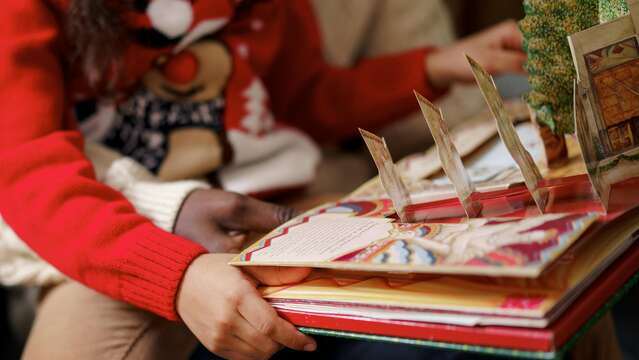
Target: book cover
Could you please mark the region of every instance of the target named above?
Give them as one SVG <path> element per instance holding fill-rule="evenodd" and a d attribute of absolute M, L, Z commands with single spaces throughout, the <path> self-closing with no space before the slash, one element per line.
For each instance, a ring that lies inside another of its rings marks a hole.
<path fill-rule="evenodd" d="M 312 334 L 347 337 L 357 339 L 396 342 L 422 346 L 528 358 L 560 358 L 578 338 L 618 301 L 623 295 L 639 281 L 639 245 L 635 244 L 630 248 L 591 285 L 574 302 L 553 324 L 546 328 L 538 329 L 504 326 L 462 326 L 424 322 L 374 319 L 364 317 L 324 314 L 318 314 L 278 309 L 280 315 L 306 332 Z"/>

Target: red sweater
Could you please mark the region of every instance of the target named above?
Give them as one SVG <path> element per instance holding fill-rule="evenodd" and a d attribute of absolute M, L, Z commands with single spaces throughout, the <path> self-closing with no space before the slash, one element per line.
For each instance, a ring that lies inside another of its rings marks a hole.
<path fill-rule="evenodd" d="M 66 20 L 66 0 L 11 0 L 4 3 L 0 18 L 0 213 L 17 234 L 43 258 L 68 276 L 109 296 L 126 301 L 170 319 L 175 319 L 175 296 L 185 270 L 193 259 L 206 251 L 201 246 L 156 228 L 149 220 L 137 214 L 132 206 L 121 194 L 96 180 L 92 166 L 83 153 L 83 137 L 76 128 L 70 109 L 79 92 L 86 96 L 87 88 L 79 64 L 66 65 L 62 54 L 72 46 L 65 41 L 61 24 Z M 255 77 L 262 80 L 270 96 L 270 107 L 277 120 L 302 128 L 316 138 L 326 140 L 352 134 L 357 127 L 375 128 L 415 110 L 412 88 L 433 98 L 435 93 L 427 88 L 424 67 L 425 50 L 364 61 L 353 69 L 337 69 L 322 62 L 319 34 L 309 4 L 303 0 L 258 1 L 245 13 L 234 17 L 235 8 L 227 0 L 207 1 L 193 1 L 194 19 L 225 16 L 231 21 L 217 36 L 232 50 L 249 45 L 249 56 L 233 56 L 233 71 L 226 90 L 226 123 L 236 128 L 246 109 L 242 93 Z M 124 90 L 135 84 L 161 54 L 169 54 L 172 48 L 150 50 L 131 44 L 125 53 L 124 70 L 126 80 L 117 86 Z M 248 31 L 254 18 L 263 20 L 263 32 Z"/>

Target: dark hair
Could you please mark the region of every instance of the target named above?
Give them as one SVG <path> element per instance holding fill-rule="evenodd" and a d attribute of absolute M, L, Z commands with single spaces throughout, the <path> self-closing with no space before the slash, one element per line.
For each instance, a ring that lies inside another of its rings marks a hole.
<path fill-rule="evenodd" d="M 128 31 L 123 21 L 122 14 L 125 10 L 130 9 L 133 1 L 87 0 L 71 0 L 66 23 L 66 34 L 70 42 L 72 51 L 68 55 L 71 62 L 82 61 L 83 69 L 92 85 L 96 85 L 102 79 L 104 74 L 113 66 L 117 67 L 119 59 L 127 42 L 128 36 Z"/>

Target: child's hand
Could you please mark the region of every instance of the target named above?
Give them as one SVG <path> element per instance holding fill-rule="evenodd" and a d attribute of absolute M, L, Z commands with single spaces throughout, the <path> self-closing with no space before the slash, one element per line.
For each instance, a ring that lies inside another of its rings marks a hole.
<path fill-rule="evenodd" d="M 264 232 L 271 230 L 293 217 L 295 213 L 292 209 L 279 206 L 257 200 L 243 195 L 213 189 L 211 190 L 196 190 L 187 197 L 183 204 L 176 221 L 174 232 L 178 235 L 199 243 L 212 252 L 240 252 L 247 238 L 246 233 L 251 231 Z"/>
<path fill-rule="evenodd" d="M 227 254 L 204 254 L 195 259 L 186 271 L 177 299 L 177 312 L 191 331 L 207 349 L 225 358 L 236 359 L 267 359 L 284 346 L 297 350 L 313 351 L 316 347 L 314 340 L 300 333 L 293 325 L 279 317 L 273 308 L 264 300 L 256 289 L 257 280 L 228 264 L 232 257 Z M 309 273 L 311 269 L 287 269 L 257 268 L 251 270 L 261 282 L 277 285 L 303 280 Z"/>
<path fill-rule="evenodd" d="M 495 75 L 505 73 L 525 73 L 523 65 L 526 60 L 526 55 L 522 49 L 523 37 L 515 21 L 509 20 L 496 25 L 483 31 L 465 38 L 428 56 L 426 60 L 427 77 L 432 86 L 439 88 L 446 88 L 454 82 L 473 82 L 474 78 L 469 65 L 464 55 L 467 54 L 476 60 L 491 74 Z"/>

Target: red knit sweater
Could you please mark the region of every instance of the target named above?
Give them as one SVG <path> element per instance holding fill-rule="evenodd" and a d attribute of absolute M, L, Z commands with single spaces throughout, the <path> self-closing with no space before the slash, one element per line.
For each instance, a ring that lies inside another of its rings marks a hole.
<path fill-rule="evenodd" d="M 149 220 L 137 214 L 131 204 L 119 193 L 97 181 L 92 166 L 83 153 L 83 140 L 70 114 L 70 108 L 79 92 L 86 97 L 87 87 L 79 65 L 65 65 L 62 54 L 73 46 L 65 42 L 63 27 L 67 5 L 65 0 L 5 0 L 0 16 L 0 213 L 19 236 L 42 257 L 70 277 L 109 296 L 126 301 L 170 319 L 175 319 L 175 296 L 185 270 L 193 259 L 205 251 L 201 246 L 156 228 Z M 411 89 L 435 97 L 434 92 L 427 88 L 424 69 L 425 50 L 364 61 L 353 69 L 336 69 L 321 61 L 320 37 L 309 4 L 304 0 L 258 1 L 242 15 L 234 16 L 235 8 L 226 0 L 193 0 L 195 19 L 224 16 L 231 21 L 217 36 L 232 50 L 250 49 L 248 54 L 233 56 L 234 68 L 226 90 L 226 108 L 225 123 L 230 127 L 239 127 L 246 108 L 241 94 L 255 78 L 261 79 L 270 95 L 270 107 L 277 120 L 303 129 L 318 139 L 328 140 L 352 134 L 357 127 L 375 128 L 416 109 Z M 147 49 L 131 44 L 125 53 L 124 80 L 117 88 L 126 89 L 135 84 L 159 55 L 169 53 L 171 49 Z M 256 17 L 263 22 L 263 31 L 249 31 Z"/>

